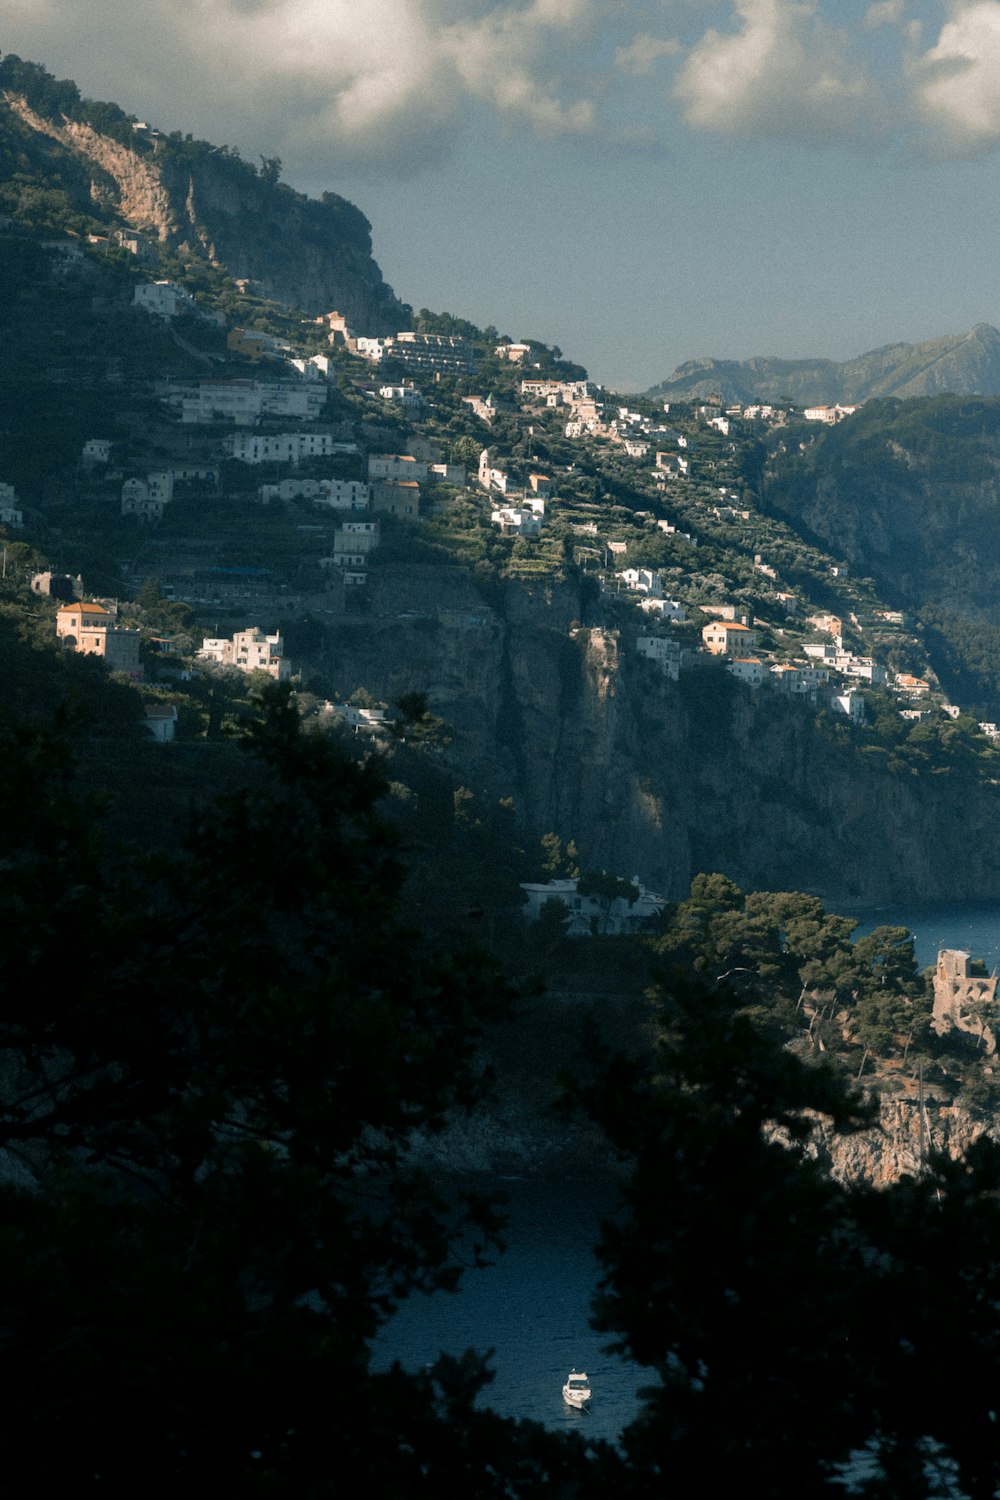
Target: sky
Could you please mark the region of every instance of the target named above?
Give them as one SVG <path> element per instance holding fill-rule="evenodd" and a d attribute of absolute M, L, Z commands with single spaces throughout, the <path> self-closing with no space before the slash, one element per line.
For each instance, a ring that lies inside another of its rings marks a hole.
<path fill-rule="evenodd" d="M 313 196 L 330 189 L 354 201 L 372 222 L 375 258 L 400 299 L 558 346 L 600 382 L 624 391 L 643 391 L 689 358 L 848 358 L 889 343 L 919 341 L 1000 319 L 1000 0 L 419 0 L 60 0 L 3 0 L 0 47 L 76 81 L 85 97 L 112 100 L 151 124 L 237 147 L 245 158 L 281 157 L 284 181 Z"/>

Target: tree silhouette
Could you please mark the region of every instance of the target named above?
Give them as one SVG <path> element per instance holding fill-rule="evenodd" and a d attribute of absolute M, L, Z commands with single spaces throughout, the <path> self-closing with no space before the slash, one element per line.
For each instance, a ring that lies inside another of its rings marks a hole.
<path fill-rule="evenodd" d="M 922 1179 L 904 1178 L 884 1191 L 834 1180 L 824 1159 L 824 1130 L 856 1131 L 872 1114 L 830 1069 L 806 1065 L 750 1017 L 733 991 L 702 982 L 675 980 L 657 999 L 659 1035 L 654 1059 L 598 1061 L 597 1078 L 581 1092 L 630 1165 L 624 1218 L 605 1227 L 600 1253 L 605 1269 L 594 1322 L 652 1374 L 640 1415 L 624 1434 L 629 1496 L 659 1496 L 669 1474 L 671 1495 L 737 1494 L 795 1498 L 842 1494 L 847 1471 L 858 1494 L 882 1497 L 941 1495 L 943 1474 L 971 1497 L 993 1496 L 1000 1481 L 995 1402 L 1000 1344 L 1000 1208 L 995 1193 L 1000 1149 L 982 1141 L 961 1164 L 937 1160 Z"/>
<path fill-rule="evenodd" d="M 103 1493 L 320 1495 L 337 1493 L 349 1468 L 370 1476 L 369 1493 L 407 1493 L 459 1462 L 439 1426 L 467 1410 L 466 1444 L 478 1429 L 468 1406 L 483 1376 L 474 1363 L 411 1380 L 369 1371 L 370 1342 L 379 1324 L 410 1291 L 454 1286 L 459 1267 L 450 1247 L 460 1228 L 472 1258 L 490 1246 L 497 1224 L 488 1205 L 466 1194 L 448 1202 L 405 1157 L 412 1131 L 436 1132 L 449 1109 L 472 1105 L 485 1087 L 474 1054 L 481 1026 L 505 1014 L 508 992 L 481 960 L 431 953 L 398 916 L 399 865 L 393 835 L 376 812 L 382 777 L 375 761 L 354 762 L 323 736 L 303 734 L 287 691 L 274 689 L 244 741 L 260 767 L 255 783 L 194 815 L 175 854 L 154 856 L 104 847 L 98 813 L 79 793 L 65 739 L 42 731 L 7 732 L 2 808 L 11 854 L 0 871 L 9 931 L 0 959 L 2 981 L 0 1117 L 4 1154 L 1 1323 L 9 1396 L 0 1444 L 6 1471 L 58 1493 L 99 1488 Z"/>

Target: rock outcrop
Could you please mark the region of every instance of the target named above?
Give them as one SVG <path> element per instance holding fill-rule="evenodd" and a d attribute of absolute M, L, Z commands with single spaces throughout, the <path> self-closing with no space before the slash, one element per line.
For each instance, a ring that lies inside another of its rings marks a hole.
<path fill-rule="evenodd" d="M 276 174 L 259 173 L 235 154 L 200 143 L 154 136 L 130 146 L 82 121 L 64 116 L 54 120 L 44 116 L 23 98 L 8 90 L 2 97 L 0 131 L 13 120 L 21 143 L 34 137 L 51 154 L 53 144 L 89 182 L 90 211 L 104 222 L 138 231 L 168 249 L 186 256 L 197 255 L 236 278 L 249 280 L 261 294 L 314 314 L 337 309 L 361 332 L 390 332 L 404 325 L 408 316 L 372 258 L 371 227 L 361 211 L 333 192 L 311 200 L 277 180 Z"/>
<path fill-rule="evenodd" d="M 533 1177 L 603 1178 L 618 1175 L 623 1168 L 596 1127 L 583 1120 L 557 1116 L 550 1099 L 509 1088 L 505 1082 L 502 1099 L 472 1115 L 453 1118 L 442 1135 L 414 1138 L 413 1156 L 433 1172 L 461 1175 L 479 1173 Z M 805 1149 L 839 1181 L 885 1189 L 906 1176 L 917 1176 L 932 1154 L 959 1161 L 981 1137 L 1000 1142 L 1000 1123 L 995 1118 L 973 1113 L 959 1105 L 928 1098 L 921 1104 L 914 1090 L 904 1096 L 882 1097 L 876 1124 L 866 1130 L 837 1136 L 821 1122 Z M 549 999 L 558 1014 L 558 996 Z"/>

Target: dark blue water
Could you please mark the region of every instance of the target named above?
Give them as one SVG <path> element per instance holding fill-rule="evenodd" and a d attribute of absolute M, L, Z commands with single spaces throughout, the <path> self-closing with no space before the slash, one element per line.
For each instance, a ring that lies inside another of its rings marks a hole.
<path fill-rule="evenodd" d="M 914 936 L 916 957 L 921 969 L 933 965 L 939 948 L 953 948 L 967 951 L 972 958 L 982 960 L 989 970 L 1000 966 L 1000 905 L 993 903 L 973 903 L 854 908 L 831 904 L 831 910 L 860 919 L 856 936 L 863 935 L 879 925 L 905 926 Z"/>
<path fill-rule="evenodd" d="M 648 1373 L 602 1351 L 608 1339 L 589 1328 L 590 1304 L 600 1270 L 593 1252 L 601 1216 L 614 1213 L 615 1190 L 582 1183 L 505 1181 L 497 1185 L 509 1194 L 507 1250 L 491 1268 L 467 1271 L 458 1294 L 411 1298 L 380 1337 L 375 1352 L 379 1366 L 395 1359 L 412 1371 L 432 1362 L 441 1351 L 457 1355 L 470 1347 L 483 1354 L 492 1348 L 493 1380 L 479 1401 L 506 1416 L 535 1419 L 554 1429 L 577 1429 L 613 1441 L 637 1412 L 636 1390 L 651 1379 Z M 560 1388 L 572 1367 L 589 1374 L 593 1395 L 589 1410 L 579 1411 L 565 1406 Z"/>
<path fill-rule="evenodd" d="M 615 1212 L 615 1190 L 570 1182 L 511 1181 L 497 1184 L 510 1194 L 507 1252 L 489 1269 L 467 1272 L 459 1294 L 411 1299 L 382 1334 L 376 1349 L 376 1362 L 383 1366 L 398 1358 L 406 1369 L 421 1369 L 443 1351 L 458 1355 L 470 1347 L 482 1353 L 494 1349 L 490 1362 L 496 1376 L 479 1401 L 507 1416 L 535 1419 L 554 1429 L 576 1428 L 613 1441 L 637 1413 L 637 1389 L 650 1382 L 649 1373 L 603 1352 L 607 1339 L 589 1327 L 590 1304 L 600 1271 L 593 1252 L 601 1217 Z M 962 948 L 991 968 L 1000 966 L 1000 905 L 974 904 L 851 909 L 830 902 L 830 909 L 859 918 L 858 936 L 881 924 L 905 926 L 914 936 L 916 955 L 921 968 L 934 964 L 938 947 Z M 572 1410 L 561 1401 L 561 1387 L 571 1367 L 588 1372 L 594 1393 L 589 1413 Z"/>

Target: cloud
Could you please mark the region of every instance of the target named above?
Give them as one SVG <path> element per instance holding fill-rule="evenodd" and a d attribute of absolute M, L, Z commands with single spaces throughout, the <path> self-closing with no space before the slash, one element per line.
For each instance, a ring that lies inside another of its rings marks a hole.
<path fill-rule="evenodd" d="M 902 22 L 904 5 L 902 0 L 878 0 L 869 7 L 864 17 L 863 25 L 866 30 L 873 30 L 884 25 L 897 25 Z"/>
<path fill-rule="evenodd" d="M 163 122 L 230 140 L 236 120 L 268 149 L 293 158 L 325 149 L 355 161 L 373 160 L 405 171 L 448 148 L 452 134 L 472 107 L 484 104 L 505 121 L 547 135 L 588 135 L 596 124 L 593 100 L 565 86 L 561 65 L 598 15 L 597 0 L 146 0 L 142 7 L 123 7 L 118 0 L 9 0 L 19 36 L 18 51 L 51 67 L 56 54 L 100 81 L 104 94 Z M 120 98 L 127 82 L 130 98 Z"/>
<path fill-rule="evenodd" d="M 835 23 L 836 0 L 624 0 L 148 0 L 132 7 L 115 0 L 5 0 L 3 46 L 76 78 L 85 93 L 115 100 L 166 129 L 180 128 L 255 154 L 281 155 L 289 178 L 317 182 L 342 166 L 403 177 L 444 159 L 474 120 L 543 139 L 579 139 L 596 151 L 669 149 L 685 129 L 739 140 L 782 139 L 814 144 L 916 144 L 929 156 L 977 152 L 1000 142 L 1000 0 L 949 0 L 936 42 L 926 28 L 927 5 L 898 0 L 864 0 L 850 26 Z"/>
<path fill-rule="evenodd" d="M 595 0 L 533 0 L 528 6 L 500 5 L 483 17 L 453 24 L 440 34 L 441 53 L 452 60 L 458 77 L 471 96 L 493 104 L 505 117 L 525 119 L 540 135 L 589 134 L 595 126 L 594 101 L 583 97 L 567 104 L 559 98 L 555 80 L 542 75 L 539 65 L 555 32 L 564 45 L 576 42 L 579 31 L 597 19 Z"/>
<path fill-rule="evenodd" d="M 873 31 L 880 26 L 899 26 L 903 21 L 903 0 L 876 0 L 876 5 L 870 5 L 865 12 L 864 26 L 866 31 Z"/>
<path fill-rule="evenodd" d="M 913 67 L 917 108 L 940 154 L 970 155 L 996 145 L 1000 139 L 1000 4 L 995 0 L 974 0 L 970 3 L 953 3 L 951 19 L 942 27 L 937 43 L 916 60 Z"/>
<path fill-rule="evenodd" d="M 677 55 L 681 50 L 681 44 L 673 39 L 660 40 L 647 33 L 643 33 L 636 36 L 630 45 L 617 48 L 615 56 L 615 65 L 624 72 L 633 76 L 650 76 L 655 72 L 656 64 L 661 57 Z"/>
<path fill-rule="evenodd" d="M 826 24 L 814 3 L 793 3 L 789 0 L 736 0 L 733 11 L 741 26 L 731 34 L 709 29 L 689 53 L 675 84 L 674 94 L 683 105 L 685 121 L 695 128 L 723 133 L 764 135 L 822 141 L 868 135 L 884 126 L 884 99 L 855 54 L 848 34 Z"/>

